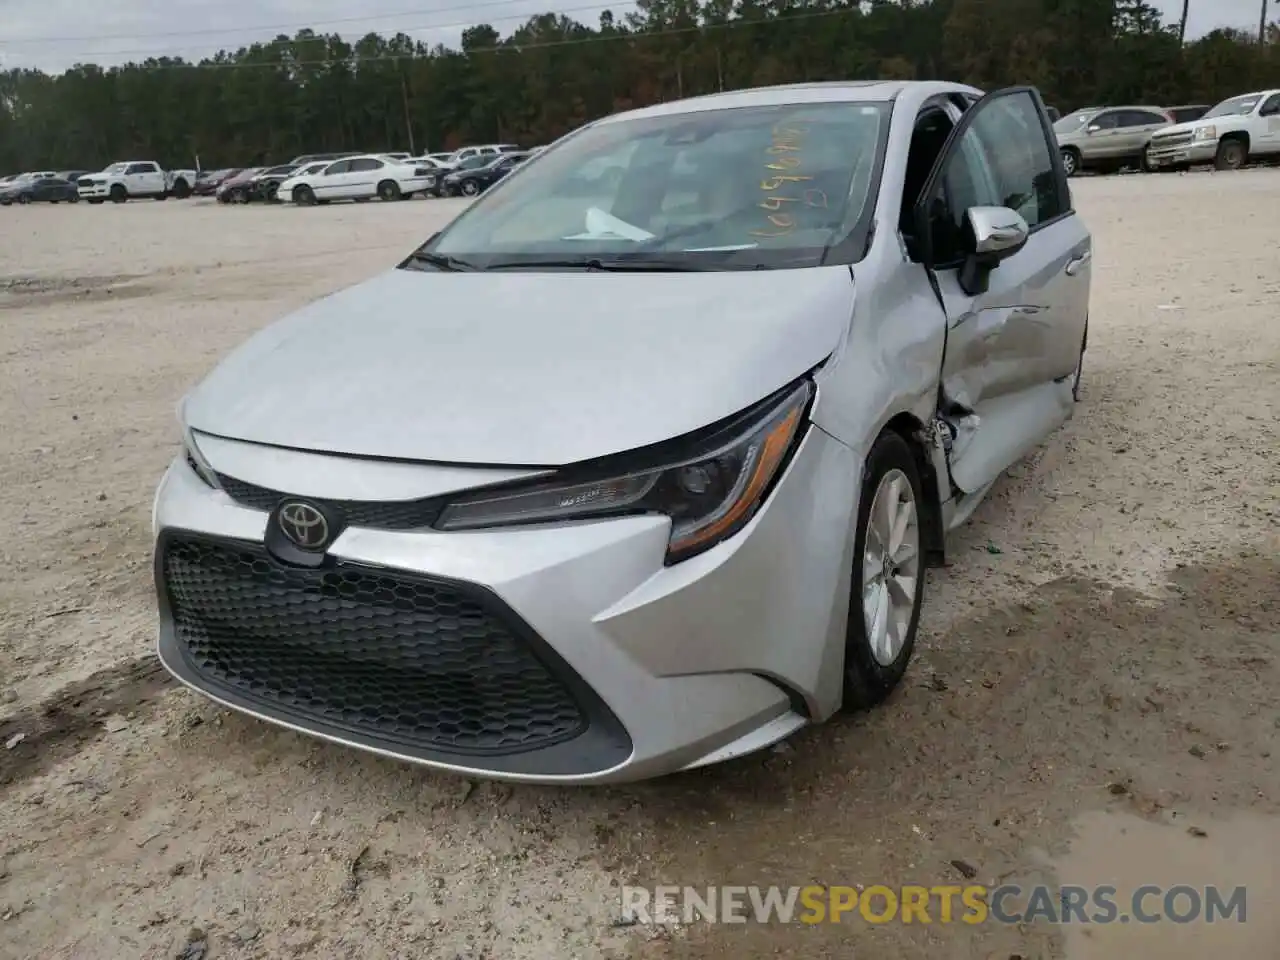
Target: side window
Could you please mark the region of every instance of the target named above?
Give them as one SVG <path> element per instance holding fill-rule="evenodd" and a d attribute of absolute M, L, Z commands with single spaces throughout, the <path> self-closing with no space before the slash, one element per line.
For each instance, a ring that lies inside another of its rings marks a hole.
<path fill-rule="evenodd" d="M 349 162 L 349 166 L 350 172 L 366 172 L 378 169 L 382 166 L 381 162 L 372 158 L 360 158 Z"/>
<path fill-rule="evenodd" d="M 1089 124 L 1089 129 L 1098 128 L 1105 130 L 1115 129 L 1119 124 L 1119 113 L 1114 111 L 1101 113 L 1092 119 Z"/>
<path fill-rule="evenodd" d="M 335 162 L 326 168 L 324 172 L 325 176 L 345 173 L 349 172 L 351 168 L 351 162 L 343 160 Z"/>
<path fill-rule="evenodd" d="M 1275 116 L 1280 115 L 1280 94 L 1275 94 L 1268 99 L 1261 108 L 1259 112 L 1260 116 Z"/>
<path fill-rule="evenodd" d="M 146 163 L 135 163 L 128 166 L 126 170 L 126 175 L 149 173 L 153 171 L 154 165 Z"/>
<path fill-rule="evenodd" d="M 1157 113 L 1149 111 L 1136 111 L 1138 118 L 1141 125 L 1166 125 L 1170 123 L 1169 118 Z"/>
<path fill-rule="evenodd" d="M 930 200 L 930 231 L 935 263 L 939 266 L 957 264 L 965 253 L 966 212 L 972 206 L 1003 206 L 1016 210 L 1032 229 L 1064 213 L 1068 208 L 1067 198 L 1060 195 L 1058 179 L 1036 102 L 1028 92 L 1001 96 L 983 103 L 960 139 L 955 144 L 936 191 Z"/>

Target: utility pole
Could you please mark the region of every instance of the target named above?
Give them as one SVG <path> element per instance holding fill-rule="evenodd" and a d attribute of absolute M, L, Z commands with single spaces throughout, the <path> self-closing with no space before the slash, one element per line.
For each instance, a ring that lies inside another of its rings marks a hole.
<path fill-rule="evenodd" d="M 1260 46 L 1266 43 L 1266 32 L 1268 8 L 1268 0 L 1262 0 L 1261 5 L 1261 10 L 1258 39 Z"/>
<path fill-rule="evenodd" d="M 1181 46 L 1185 41 L 1185 37 L 1189 10 L 1190 0 L 1183 0 L 1182 11 L 1179 27 L 1179 40 Z"/>
<path fill-rule="evenodd" d="M 402 72 L 400 79 L 401 83 L 402 100 L 408 141 L 408 145 L 411 155 L 417 156 L 414 142 L 414 138 L 409 105 L 408 91 L 405 78 Z"/>

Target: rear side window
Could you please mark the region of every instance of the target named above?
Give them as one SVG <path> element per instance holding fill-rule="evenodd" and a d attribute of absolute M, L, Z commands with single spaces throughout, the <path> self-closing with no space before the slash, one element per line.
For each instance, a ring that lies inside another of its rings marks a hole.
<path fill-rule="evenodd" d="M 1168 119 L 1161 115 L 1150 111 L 1132 110 L 1122 112 L 1119 125 L 1123 127 L 1144 126 L 1169 123 Z"/>
<path fill-rule="evenodd" d="M 379 169 L 383 166 L 382 162 L 373 158 L 361 158 L 350 161 L 350 172 L 366 172 Z"/>
<path fill-rule="evenodd" d="M 130 165 L 125 172 L 128 174 L 135 174 L 150 173 L 155 171 L 156 167 L 154 163 L 136 163 Z"/>

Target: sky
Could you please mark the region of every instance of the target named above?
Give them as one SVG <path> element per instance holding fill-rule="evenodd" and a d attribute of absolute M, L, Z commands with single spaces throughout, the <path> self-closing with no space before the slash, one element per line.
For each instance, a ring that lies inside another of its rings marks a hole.
<path fill-rule="evenodd" d="M 109 0 L 93 4 L 84 0 L 0 0 L 0 68 L 35 67 L 54 73 L 81 61 L 108 65 L 166 55 L 195 59 L 309 26 L 326 33 L 338 32 L 351 40 L 372 31 L 389 34 L 402 31 L 419 40 L 456 46 L 465 26 L 488 21 L 505 35 L 533 14 L 554 10 L 594 26 L 602 10 L 626 11 L 628 2 L 605 3 L 600 0 L 319 0 Z M 1262 0 L 1193 0 L 1187 35 L 1193 39 L 1221 25 L 1256 30 Z M 1152 0 L 1171 24 L 1180 16 L 1182 0 Z M 1280 17 L 1280 0 L 1272 0 L 1271 20 Z"/>

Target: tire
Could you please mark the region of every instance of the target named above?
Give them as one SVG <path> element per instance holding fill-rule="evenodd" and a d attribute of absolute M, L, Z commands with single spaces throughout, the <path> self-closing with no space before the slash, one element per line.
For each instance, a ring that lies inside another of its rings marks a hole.
<path fill-rule="evenodd" d="M 471 180 L 465 180 L 461 187 L 461 191 L 464 196 L 471 197 L 475 197 L 480 193 L 480 189 L 477 183 Z"/>
<path fill-rule="evenodd" d="M 32 198 L 29 195 L 23 194 L 18 196 L 18 203 L 21 205 L 28 205 L 32 202 Z"/>
<path fill-rule="evenodd" d="M 1073 177 L 1079 175 L 1081 168 L 1081 157 L 1078 150 L 1072 147 L 1068 147 L 1061 150 L 1061 155 L 1064 169 L 1068 177 Z"/>
<path fill-rule="evenodd" d="M 1235 138 L 1221 140 L 1217 149 L 1214 163 L 1216 170 L 1234 170 L 1239 169 L 1247 163 L 1248 157 L 1248 146 L 1244 141 Z"/>
<path fill-rule="evenodd" d="M 191 194 L 191 188 L 185 179 L 179 177 L 174 183 L 170 191 L 173 196 L 178 199 L 187 199 Z"/>
<path fill-rule="evenodd" d="M 111 187 L 109 193 L 109 197 L 112 202 L 117 204 L 126 202 L 128 198 L 127 190 L 123 186 L 116 184 Z"/>
<path fill-rule="evenodd" d="M 6 198 L 4 199 L 0 199 L 0 206 L 7 206 L 11 205 L 12 201 Z"/>
<path fill-rule="evenodd" d="M 882 702 L 901 681 L 913 651 L 924 593 L 924 559 L 921 509 L 925 505 L 916 460 L 907 441 L 894 432 L 886 432 L 877 439 L 866 461 L 858 510 L 843 672 L 843 709 L 850 710 L 866 709 Z M 893 538 L 888 516 L 907 523 L 897 548 L 883 552 L 877 544 Z M 872 628 L 877 612 L 888 620 L 884 635 Z M 887 509 L 891 503 L 898 506 L 892 515 Z M 873 525 L 873 508 L 878 516 Z"/>
<path fill-rule="evenodd" d="M 292 188 L 292 198 L 294 203 L 300 205 L 313 205 L 316 201 L 316 197 L 312 188 L 306 184 L 302 184 Z"/>
<path fill-rule="evenodd" d="M 398 201 L 403 197 L 398 183 L 392 180 L 384 180 L 377 185 L 377 195 L 380 200 L 385 202 Z"/>
<path fill-rule="evenodd" d="M 79 194 L 75 194 L 68 197 L 68 202 L 73 203 L 78 203 L 80 200 Z"/>
<path fill-rule="evenodd" d="M 236 188 L 230 192 L 230 202 L 238 204 L 248 204 L 251 200 L 247 189 L 243 188 Z"/>

